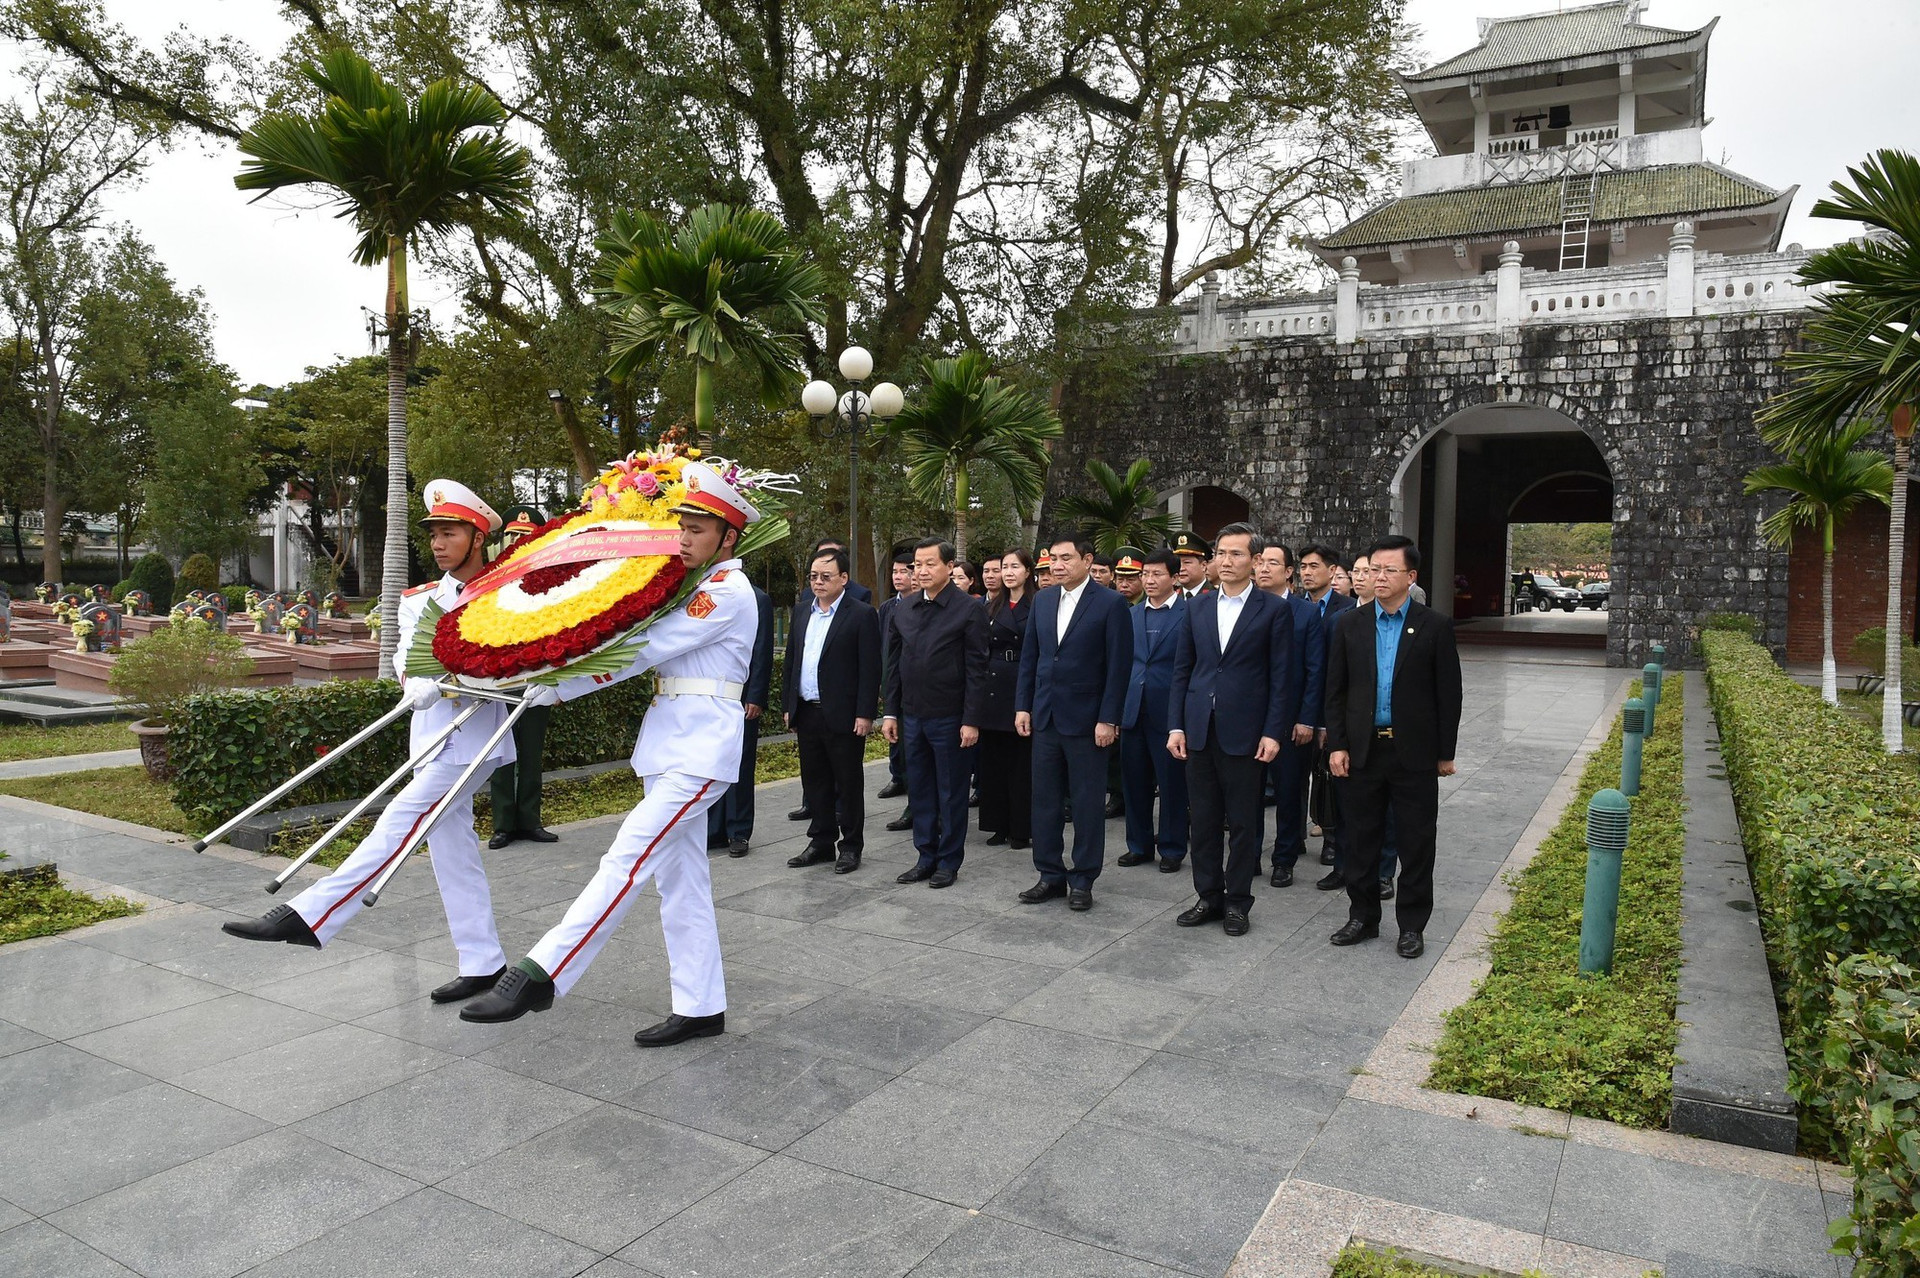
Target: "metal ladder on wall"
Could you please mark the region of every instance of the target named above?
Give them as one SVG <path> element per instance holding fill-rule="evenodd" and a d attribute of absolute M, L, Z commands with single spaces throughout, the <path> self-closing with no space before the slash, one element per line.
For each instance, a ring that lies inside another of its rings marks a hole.
<path fill-rule="evenodd" d="M 1588 240 L 1597 174 L 1593 172 L 1579 173 L 1569 172 L 1563 176 L 1561 197 L 1562 221 L 1559 267 L 1561 271 L 1585 269 L 1588 263 Z"/>

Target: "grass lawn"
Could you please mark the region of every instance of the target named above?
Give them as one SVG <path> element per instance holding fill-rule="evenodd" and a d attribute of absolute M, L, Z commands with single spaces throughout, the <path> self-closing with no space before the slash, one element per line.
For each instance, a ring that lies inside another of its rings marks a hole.
<path fill-rule="evenodd" d="M 1684 820 L 1681 731 L 1686 680 L 1669 672 L 1659 710 L 1657 735 L 1645 745 L 1640 795 L 1633 799 L 1629 845 L 1624 857 L 1613 972 L 1608 976 L 1582 977 L 1577 970 L 1586 867 L 1585 824 L 1588 801 L 1598 790 L 1618 785 L 1621 748 L 1619 725 L 1588 763 L 1572 801 L 1532 862 L 1515 879 L 1513 900 L 1491 943 L 1491 971 L 1473 997 L 1449 1014 L 1427 1085 L 1442 1090 L 1485 1095 L 1646 1128 L 1666 1125 L 1677 1036 L 1676 1012 Z"/>
<path fill-rule="evenodd" d="M 1392 1250 L 1381 1251 L 1356 1243 L 1345 1248 L 1335 1260 L 1329 1278 L 1451 1278 L 1487 1272 L 1471 1267 L 1437 1267 L 1407 1258 Z M 1522 1278 L 1545 1278 L 1537 1270 L 1527 1270 Z"/>
<path fill-rule="evenodd" d="M 65 887 L 53 875 L 9 876 L 0 876 L 0 944 L 56 934 L 104 920 L 138 913 L 142 908 L 118 896 L 100 900 Z"/>
<path fill-rule="evenodd" d="M 137 740 L 124 721 L 42 727 L 31 724 L 0 724 L 0 762 L 5 762 L 138 748 Z"/>
<path fill-rule="evenodd" d="M 0 781 L 0 794 L 14 795 L 62 807 L 128 821 L 176 833 L 194 832 L 186 816 L 172 805 L 169 787 L 151 782 L 142 766 L 128 766 Z"/>

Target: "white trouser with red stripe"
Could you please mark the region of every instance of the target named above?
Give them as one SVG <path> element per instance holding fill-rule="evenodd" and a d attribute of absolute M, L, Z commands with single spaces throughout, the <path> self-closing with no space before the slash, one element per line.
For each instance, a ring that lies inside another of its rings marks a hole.
<path fill-rule="evenodd" d="M 672 1011 L 683 1016 L 709 1016 L 726 1010 L 723 968 L 705 842 L 707 809 L 729 787 L 727 782 L 669 773 L 645 778 L 645 796 L 622 825 L 593 878 L 559 923 L 533 946 L 529 955 L 554 981 L 556 993 L 565 995 L 587 970 L 650 876 L 661 894 L 661 917 L 672 987 Z"/>
<path fill-rule="evenodd" d="M 290 904 L 323 944 L 328 943 L 362 907 L 364 895 L 433 806 L 454 786 L 465 764 L 432 761 L 417 769 L 409 782 L 393 797 L 370 833 L 340 867 L 299 894 Z M 481 767 L 428 837 L 430 857 L 463 976 L 489 975 L 500 970 L 507 963 L 498 936 L 472 814 L 472 798 L 489 780 L 491 768 Z"/>

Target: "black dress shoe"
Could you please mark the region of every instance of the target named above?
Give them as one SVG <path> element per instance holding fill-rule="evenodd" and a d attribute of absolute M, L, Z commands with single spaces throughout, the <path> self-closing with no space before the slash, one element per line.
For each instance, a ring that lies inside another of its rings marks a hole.
<path fill-rule="evenodd" d="M 1396 890 L 1394 880 L 1390 879 L 1381 879 L 1379 889 L 1379 900 L 1388 901 L 1394 898 Z"/>
<path fill-rule="evenodd" d="M 1226 935 L 1233 936 L 1243 936 L 1248 932 L 1250 924 L 1247 915 L 1236 911 L 1230 910 L 1225 913 L 1223 924 L 1223 930 Z"/>
<path fill-rule="evenodd" d="M 1017 898 L 1021 903 L 1030 904 L 1042 903 L 1051 899 L 1068 895 L 1067 885 L 1063 882 L 1049 882 L 1042 879 L 1032 887 L 1019 893 Z"/>
<path fill-rule="evenodd" d="M 1069 889 L 1067 893 L 1067 903 L 1070 910 L 1077 912 L 1084 912 L 1090 910 L 1093 905 L 1093 897 L 1090 889 Z"/>
<path fill-rule="evenodd" d="M 534 829 L 520 832 L 520 836 L 534 842 L 541 843 L 554 843 L 559 841 L 559 836 L 543 827 L 535 827 Z"/>
<path fill-rule="evenodd" d="M 1225 908 L 1202 901 L 1177 916 L 1176 921 L 1177 926 L 1186 927 L 1194 927 L 1221 920 L 1226 914 Z"/>
<path fill-rule="evenodd" d="M 788 859 L 786 863 L 790 868 L 804 868 L 833 859 L 835 855 L 834 849 L 830 846 L 810 844 L 800 853 Z"/>
<path fill-rule="evenodd" d="M 1117 796 L 1110 795 L 1107 799 L 1103 814 L 1106 819 L 1114 819 L 1124 816 L 1124 802 Z"/>
<path fill-rule="evenodd" d="M 551 1009 L 555 995 L 553 982 L 535 980 L 520 968 L 510 966 L 493 987 L 461 1009 L 460 1016 L 462 1020 L 485 1023 L 511 1021 L 531 1011 Z"/>
<path fill-rule="evenodd" d="M 1402 958 L 1411 959 L 1420 957 L 1424 951 L 1424 943 L 1422 934 L 1414 931 L 1402 931 L 1396 943 L 1396 951 Z"/>
<path fill-rule="evenodd" d="M 890 779 L 888 783 L 879 791 L 877 797 L 883 799 L 889 799 L 906 793 L 906 787 L 903 781 Z"/>
<path fill-rule="evenodd" d="M 812 814 L 809 807 L 804 804 L 799 807 L 790 811 L 787 816 L 790 821 L 798 821 L 809 820 Z"/>
<path fill-rule="evenodd" d="M 493 835 L 489 840 L 487 845 L 490 850 L 497 850 L 509 845 L 519 837 L 516 832 L 500 832 Z"/>
<path fill-rule="evenodd" d="M 728 853 L 731 858 L 745 858 L 750 853 L 750 845 L 747 839 L 741 838 L 728 840 Z"/>
<path fill-rule="evenodd" d="M 1182 867 L 1182 863 L 1178 858 L 1162 857 L 1159 863 L 1159 869 L 1161 873 L 1166 874 L 1177 873 Z"/>
<path fill-rule="evenodd" d="M 957 881 L 957 872 L 949 869 L 938 869 L 928 878 L 927 882 L 929 889 L 943 889 L 952 885 Z"/>
<path fill-rule="evenodd" d="M 1152 853 L 1141 854 L 1129 851 L 1117 857 L 1115 864 L 1121 867 L 1130 867 L 1149 863 L 1155 859 Z"/>
<path fill-rule="evenodd" d="M 1031 842 L 1030 838 L 1010 837 L 1008 845 L 1012 850 L 1025 850 L 1031 848 Z"/>
<path fill-rule="evenodd" d="M 1286 887 L 1291 885 L 1293 881 L 1293 872 L 1291 867 L 1275 866 L 1270 879 L 1270 885 L 1276 887 Z"/>
<path fill-rule="evenodd" d="M 986 842 L 986 846 L 1004 846 L 1008 841 L 1008 837 L 1005 832 L 994 832 Z"/>
<path fill-rule="evenodd" d="M 842 854 L 835 859 L 834 874 L 848 874 L 859 869 L 861 862 L 861 854 Z"/>
<path fill-rule="evenodd" d="M 1320 857 L 1320 863 L 1325 866 L 1331 866 L 1335 864 L 1336 858 L 1336 852 L 1323 847 Z"/>
<path fill-rule="evenodd" d="M 885 829 L 892 832 L 912 830 L 913 821 L 910 811 L 904 813 L 898 818 L 885 824 Z"/>
<path fill-rule="evenodd" d="M 430 998 L 434 1003 L 445 1003 L 465 1000 L 486 992 L 492 988 L 507 969 L 504 967 L 494 973 L 486 975 L 460 976 L 431 991 Z"/>
<path fill-rule="evenodd" d="M 1356 919 L 1350 919 L 1329 938 L 1334 946 L 1349 946 L 1365 940 L 1374 939 L 1379 936 L 1378 924 L 1367 925 Z"/>
<path fill-rule="evenodd" d="M 724 1013 L 718 1013 L 710 1016 L 690 1017 L 673 1014 L 664 1021 L 636 1032 L 634 1040 L 638 1046 L 645 1048 L 664 1047 L 694 1038 L 715 1036 L 724 1033 Z"/>
<path fill-rule="evenodd" d="M 256 919 L 223 923 L 221 929 L 224 933 L 245 939 L 272 942 L 283 942 L 319 949 L 321 943 L 300 915 L 290 905 L 280 905 Z"/>
<path fill-rule="evenodd" d="M 923 881 L 931 877 L 934 873 L 934 867 L 916 864 L 915 866 L 903 872 L 896 877 L 896 883 L 909 884 Z"/>
<path fill-rule="evenodd" d="M 1321 891 L 1329 891 L 1340 890 L 1345 887 L 1344 879 L 1340 870 L 1336 868 L 1316 882 L 1315 887 Z"/>

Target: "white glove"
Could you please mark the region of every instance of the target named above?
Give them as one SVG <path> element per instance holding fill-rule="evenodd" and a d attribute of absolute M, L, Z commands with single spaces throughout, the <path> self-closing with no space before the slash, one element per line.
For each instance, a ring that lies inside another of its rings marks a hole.
<path fill-rule="evenodd" d="M 418 712 L 427 710 L 440 701 L 442 695 L 440 687 L 435 681 L 422 678 L 406 679 L 403 690 L 403 697 L 412 704 L 413 709 Z"/>
<path fill-rule="evenodd" d="M 531 707 L 541 707 L 557 705 L 561 700 L 558 688 L 552 685 L 533 684 L 526 687 L 521 696 L 522 704 Z"/>

